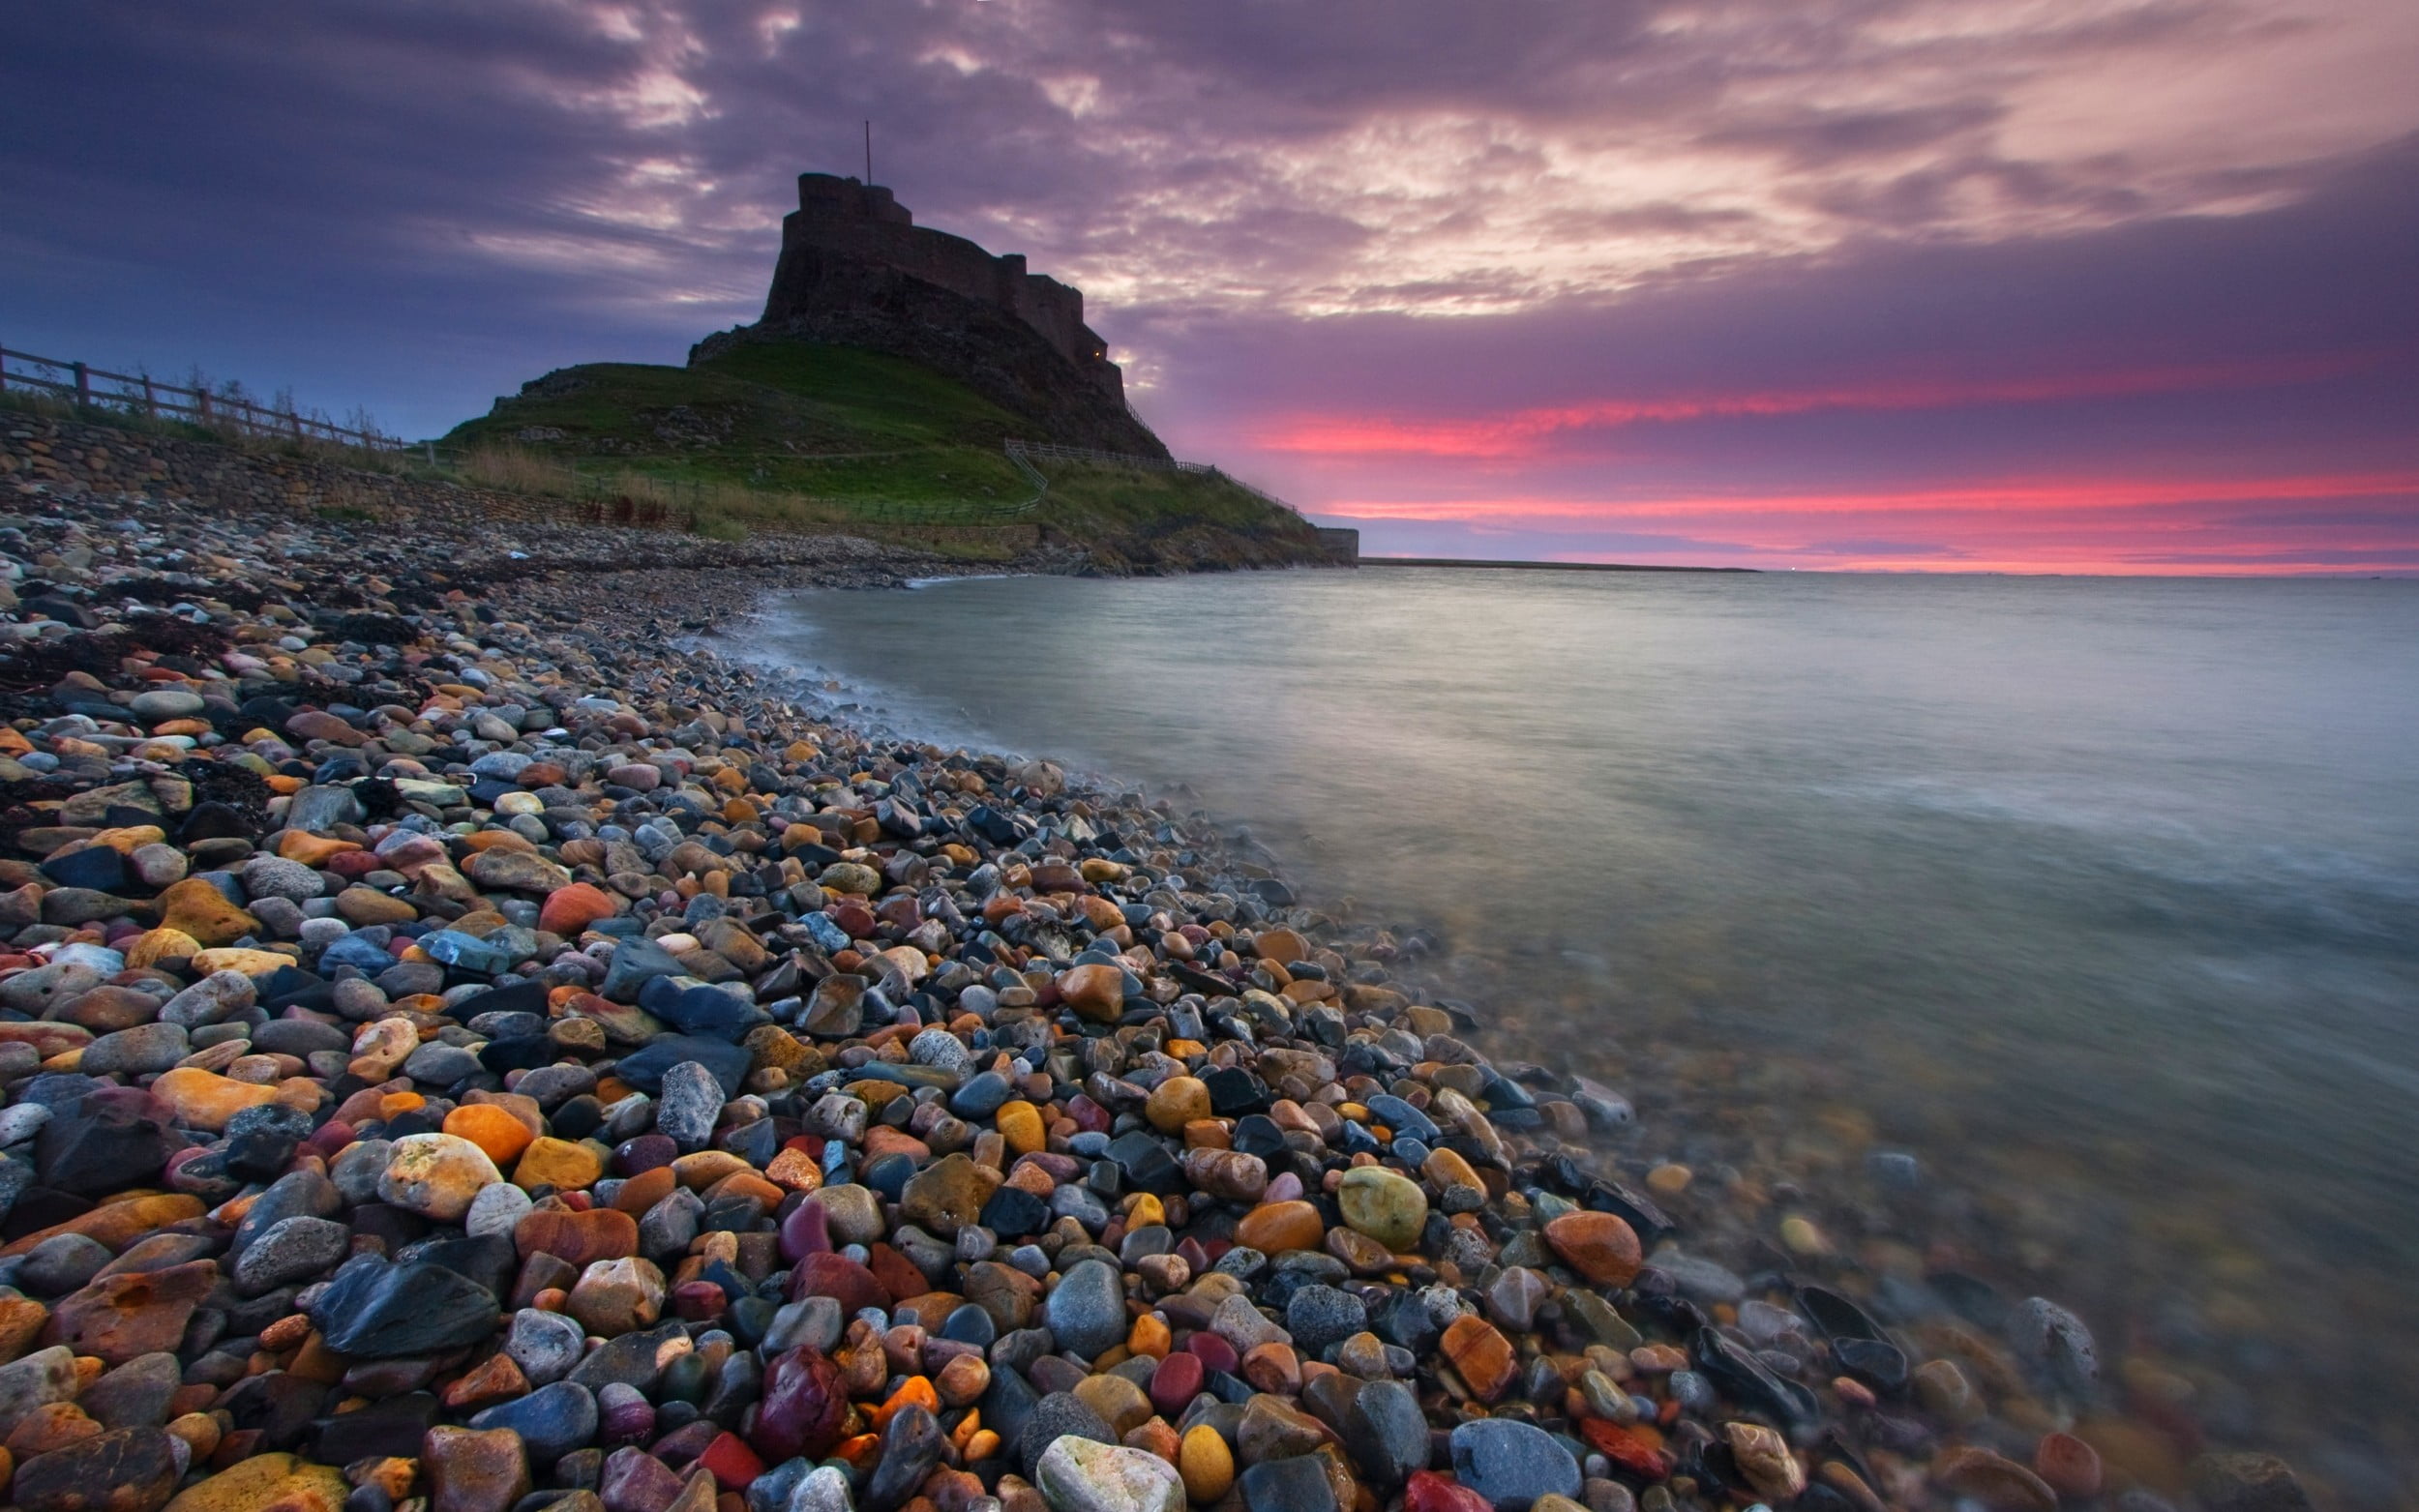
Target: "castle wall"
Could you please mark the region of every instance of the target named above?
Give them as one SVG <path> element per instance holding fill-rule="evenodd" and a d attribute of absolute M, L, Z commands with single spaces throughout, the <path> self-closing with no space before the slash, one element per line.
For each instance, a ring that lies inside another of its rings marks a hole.
<path fill-rule="evenodd" d="M 1010 313 L 1043 336 L 1058 352 L 1088 372 L 1106 365 L 1106 343 L 1084 324 L 1081 292 L 1046 276 L 1028 273 L 1022 254 L 995 256 L 971 240 L 913 224 L 911 213 L 895 202 L 890 190 L 826 174 L 803 174 L 799 180 L 800 209 L 784 220 L 784 252 L 804 247 L 879 263 Z"/>

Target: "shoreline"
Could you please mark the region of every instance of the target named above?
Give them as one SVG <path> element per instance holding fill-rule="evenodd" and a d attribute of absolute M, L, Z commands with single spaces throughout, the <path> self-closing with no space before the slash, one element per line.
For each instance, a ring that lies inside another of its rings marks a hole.
<path fill-rule="evenodd" d="M 830 712 L 796 711 L 765 669 L 680 642 L 791 586 L 903 586 L 922 559 L 827 539 L 628 569 L 660 536 L 550 525 L 398 540 L 340 522 L 138 506 L 183 548 L 109 552 L 133 505 L 20 494 L 12 552 L 34 560 L 13 613 L 119 607 L 96 582 L 215 608 L 31 662 L 12 654 L 7 972 L 0 974 L 0 1191 L 10 1192 L 0 1392 L 17 1504 L 47 1512 L 98 1473 L 141 1487 L 139 1511 L 207 1512 L 215 1494 L 383 1512 L 409 1504 L 605 1512 L 1003 1506 L 1563 1507 L 1613 1512 L 1788 1502 L 1828 1512 L 1978 1502 L 2008 1512 L 2098 1501 L 2156 1512 L 2160 1495 L 2118 1485 L 2069 1424 L 2106 1391 L 2087 1327 L 2041 1298 L 2011 1305 L 1993 1347 L 1916 1352 L 1797 1253 L 1719 1301 L 1646 1258 L 1674 1225 L 1655 1199 L 1583 1154 L 1620 1123 L 1618 1094 L 1485 1056 L 1483 1024 L 1440 995 L 1411 941 L 1322 918 L 1192 822 L 1031 762 L 872 742 Z M 2284 1512 L 2301 1494 L 2279 1461 L 2217 1455 L 2196 1472 L 2211 1512 Z M 478 546 L 510 566 L 463 570 L 447 551 Z M 438 1292 L 480 1329 L 427 1315 Z M 154 1276 L 138 1301 L 111 1266 Z"/>

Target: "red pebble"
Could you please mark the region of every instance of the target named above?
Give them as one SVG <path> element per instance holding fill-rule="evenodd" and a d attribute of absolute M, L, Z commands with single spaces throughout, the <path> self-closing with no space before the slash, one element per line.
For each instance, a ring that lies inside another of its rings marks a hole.
<path fill-rule="evenodd" d="M 1404 1493 L 1403 1512 L 1494 1512 L 1489 1503 L 1474 1490 L 1462 1487 L 1448 1476 L 1429 1470 L 1420 1470 L 1411 1476 Z"/>
<path fill-rule="evenodd" d="M 895 1299 L 869 1268 L 835 1253 L 810 1254 L 793 1267 L 789 1287 L 789 1300 L 795 1301 L 811 1295 L 828 1295 L 839 1301 L 845 1315 L 851 1315 L 870 1307 L 887 1311 Z"/>
<path fill-rule="evenodd" d="M 1178 1350 L 1170 1353 L 1157 1365 L 1150 1380 L 1149 1393 L 1153 1406 L 1173 1422 L 1201 1390 L 1205 1379 L 1207 1363 L 1197 1351 Z"/>
<path fill-rule="evenodd" d="M 2104 1472 L 2099 1455 L 2088 1443 L 2062 1432 L 2046 1435 L 2037 1447 L 2033 1467 L 2042 1479 L 2064 1497 L 2084 1501 L 2100 1495 Z"/>
<path fill-rule="evenodd" d="M 1185 1349 L 1200 1359 L 1206 1369 L 1233 1374 L 1238 1367 L 1239 1358 L 1232 1345 L 1222 1337 L 1205 1330 L 1192 1333 L 1185 1346 Z"/>
<path fill-rule="evenodd" d="M 876 933 L 877 923 L 874 914 L 860 904 L 847 902 L 828 910 L 833 922 L 852 938 L 862 939 L 872 936 Z"/>
<path fill-rule="evenodd" d="M 726 1431 L 717 1437 L 696 1462 L 713 1474 L 719 1487 L 727 1491 L 742 1491 L 764 1472 L 765 1467 L 762 1459 L 736 1435 Z"/>
<path fill-rule="evenodd" d="M 842 1439 L 850 1408 L 845 1383 L 837 1368 L 819 1351 L 803 1345 L 775 1358 L 766 1368 L 762 1399 L 748 1440 L 758 1455 L 778 1463 L 800 1455 L 820 1459 Z"/>
<path fill-rule="evenodd" d="M 1602 1453 L 1619 1468 L 1647 1481 L 1657 1482 L 1668 1477 L 1673 1467 L 1673 1458 L 1668 1452 L 1652 1448 L 1618 1425 L 1601 1419 L 1584 1419 L 1579 1424 L 1581 1435 L 1591 1446 Z"/>
<path fill-rule="evenodd" d="M 898 1302 L 931 1291 L 930 1283 L 918 1268 L 901 1253 L 889 1245 L 879 1242 L 870 1247 L 867 1268 L 878 1283 Z"/>
<path fill-rule="evenodd" d="M 727 1309 L 729 1298 L 723 1288 L 713 1282 L 693 1281 L 680 1284 L 672 1289 L 672 1298 L 674 1315 L 685 1321 L 703 1322 L 719 1319 Z"/>

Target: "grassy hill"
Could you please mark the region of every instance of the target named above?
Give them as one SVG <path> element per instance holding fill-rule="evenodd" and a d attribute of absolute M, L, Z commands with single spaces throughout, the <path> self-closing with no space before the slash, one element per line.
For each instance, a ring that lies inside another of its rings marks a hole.
<path fill-rule="evenodd" d="M 1082 545 L 1108 571 L 1156 571 L 1220 565 L 1276 565 L 1317 559 L 1316 540 L 1300 518 L 1218 476 L 1077 462 L 1034 461 L 1046 488 L 1002 451 L 1004 438 L 1045 441 L 1030 425 L 946 377 L 905 360 L 840 346 L 784 342 L 744 345 L 693 367 L 590 364 L 552 371 L 442 439 L 469 476 L 497 486 L 592 498 L 630 511 L 682 512 L 705 531 L 845 527 L 972 557 L 1006 557 L 1041 542 Z"/>

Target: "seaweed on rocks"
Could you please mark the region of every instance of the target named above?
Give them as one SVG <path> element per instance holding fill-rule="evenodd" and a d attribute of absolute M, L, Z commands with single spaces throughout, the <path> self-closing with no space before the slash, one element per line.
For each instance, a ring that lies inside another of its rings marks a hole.
<path fill-rule="evenodd" d="M 314 624 L 319 635 L 338 641 L 350 641 L 370 645 L 409 645 L 421 638 L 423 632 L 412 620 L 398 615 L 370 612 L 351 612 L 314 617 Z"/>
<path fill-rule="evenodd" d="M 51 688 L 71 673 L 82 672 L 105 681 L 117 677 L 123 660 L 142 651 L 208 660 L 222 655 L 234 644 L 230 633 L 222 625 L 201 623 L 177 615 L 153 612 L 133 617 L 122 629 L 106 632 L 37 637 L 0 648 L 0 694 L 23 695 Z"/>
<path fill-rule="evenodd" d="M 196 578 L 181 581 L 155 575 L 112 579 L 100 590 L 111 600 L 128 600 L 159 607 L 202 599 L 215 599 L 243 613 L 257 610 L 271 598 L 267 590 L 240 580 L 212 580 Z"/>

